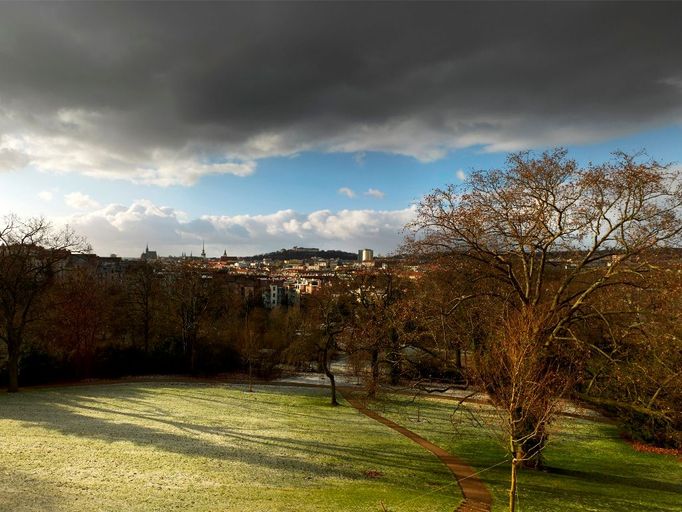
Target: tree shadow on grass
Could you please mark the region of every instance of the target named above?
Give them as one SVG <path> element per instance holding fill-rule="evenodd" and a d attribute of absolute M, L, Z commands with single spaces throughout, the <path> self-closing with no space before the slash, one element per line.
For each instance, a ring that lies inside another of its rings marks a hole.
<path fill-rule="evenodd" d="M 22 407 L 27 403 L 13 400 L 6 401 L 0 409 L 0 418 L 20 421 L 27 425 L 43 427 L 64 434 L 105 441 L 110 443 L 123 441 L 142 446 L 151 446 L 170 453 L 246 463 L 250 465 L 321 477 L 364 478 L 357 470 L 353 470 L 348 462 L 358 465 L 378 466 L 391 466 L 416 472 L 429 470 L 430 466 L 402 451 L 399 443 L 382 443 L 381 447 L 347 446 L 331 442 L 305 439 L 278 435 L 266 435 L 226 426 L 204 425 L 168 417 L 169 411 L 154 405 L 153 399 L 156 395 L 129 385 L 124 391 L 111 389 L 104 393 L 93 393 L 91 388 L 78 389 L 71 388 L 66 392 L 33 392 L 25 395 L 31 408 Z M 112 406 L 106 403 L 107 399 L 121 400 L 151 408 L 154 413 L 146 413 Z M 354 436 L 348 425 L 339 423 L 339 436 Z M 222 439 L 230 439 L 231 444 L 227 445 L 206 439 L 205 435 L 212 435 Z M 313 460 L 320 455 L 339 462 L 330 464 Z M 170 432 L 163 429 L 170 427 L 181 432 Z M 94 417 L 93 414 L 105 414 L 108 418 Z M 293 452 L 292 456 L 274 451 Z M 137 420 L 148 424 L 143 425 L 133 422 Z M 302 453 L 311 457 L 295 456 Z"/>
<path fill-rule="evenodd" d="M 32 510 L 59 510 L 63 498 L 51 482 L 47 482 L 30 475 L 23 471 L 18 471 L 6 465 L 0 468 L 0 481 L 2 481 L 2 491 L 0 495 L 0 511 L 10 511 L 14 512 Z M 45 488 L 50 488 L 51 492 L 45 493 Z"/>
<path fill-rule="evenodd" d="M 546 471 L 551 474 L 562 476 L 566 476 L 583 480 L 593 483 L 598 483 L 610 485 L 620 485 L 631 488 L 639 488 L 647 490 L 656 490 L 673 493 L 682 494 L 682 484 L 678 484 L 645 478 L 639 477 L 629 477 L 597 472 L 568 469 L 552 467 L 547 467 Z"/>
<path fill-rule="evenodd" d="M 247 427 L 240 428 L 198 424 L 187 421 L 181 421 L 137 412 L 116 410 L 80 403 L 71 407 L 93 412 L 124 416 L 150 422 L 161 423 L 178 429 L 192 436 L 198 434 L 206 434 L 224 438 L 231 438 L 243 446 L 253 446 L 254 450 L 258 450 L 258 446 L 278 448 L 311 454 L 329 456 L 345 461 L 366 462 L 416 471 L 423 470 L 423 464 L 396 449 L 386 450 L 384 445 L 379 449 L 374 449 L 367 446 L 351 446 L 320 441 L 316 439 L 308 440 L 292 437 L 284 437 L 271 434 L 258 434 L 253 432 Z M 309 415 L 287 411 L 288 415 L 306 416 L 310 418 L 320 418 L 316 415 Z M 357 473 L 346 473 L 344 477 L 357 477 Z M 339 435 L 353 435 L 352 431 L 339 432 Z M 207 444 L 211 447 L 224 447 L 221 445 Z M 201 443 L 205 441 L 196 440 Z"/>
<path fill-rule="evenodd" d="M 164 386 L 164 394 L 176 396 L 181 399 L 214 404 L 218 407 L 226 407 L 232 405 L 236 402 L 241 402 L 239 406 L 247 412 L 258 407 L 271 407 L 275 410 L 287 409 L 285 415 L 327 421 L 335 409 L 328 405 L 328 390 L 322 391 L 318 388 L 297 388 L 293 386 L 280 387 L 272 385 L 264 386 L 254 385 L 254 392 L 247 392 L 247 385 L 229 383 L 205 384 L 223 390 L 227 389 L 244 393 L 242 398 L 231 396 L 220 399 L 212 398 L 188 392 L 192 388 L 198 385 L 182 383 L 175 386 L 173 382 L 164 382 L 168 387 Z M 312 402 L 306 405 L 314 407 L 330 407 L 321 414 L 304 413 L 299 410 L 295 411 L 288 404 L 264 399 L 263 397 L 271 394 L 281 394 L 303 398 L 313 401 L 322 400 L 317 403 Z M 148 399 L 136 399 L 129 397 L 124 397 L 128 401 L 136 401 L 149 407 Z M 243 397 L 253 397 L 256 400 L 245 403 Z"/>

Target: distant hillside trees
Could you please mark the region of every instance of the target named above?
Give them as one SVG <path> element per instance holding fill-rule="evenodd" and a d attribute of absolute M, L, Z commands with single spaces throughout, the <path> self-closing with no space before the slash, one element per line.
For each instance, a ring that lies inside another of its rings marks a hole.
<path fill-rule="evenodd" d="M 357 260 L 357 254 L 339 250 L 312 250 L 300 248 L 294 249 L 282 249 L 277 251 L 244 258 L 248 260 L 261 260 L 265 259 L 277 261 L 296 259 L 309 259 L 315 257 L 326 259 L 353 260 Z"/>

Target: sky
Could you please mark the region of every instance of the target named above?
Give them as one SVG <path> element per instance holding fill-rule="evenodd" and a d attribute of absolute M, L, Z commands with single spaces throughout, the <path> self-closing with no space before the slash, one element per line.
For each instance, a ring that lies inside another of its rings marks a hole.
<path fill-rule="evenodd" d="M 659 160 L 679 165 L 682 155 L 682 2 L 504 2 L 431 2 L 69 3 L 0 3 L 0 215 L 45 216 L 58 226 L 68 224 L 88 239 L 96 253 L 137 257 L 147 244 L 161 255 L 200 252 L 204 240 L 208 255 L 249 255 L 296 245 L 355 251 L 366 246 L 386 255 L 398 249 L 416 202 L 435 187 L 464 182 L 472 170 L 502 167 L 509 152 L 564 146 L 581 163 L 606 161 L 614 150 L 644 151 Z"/>

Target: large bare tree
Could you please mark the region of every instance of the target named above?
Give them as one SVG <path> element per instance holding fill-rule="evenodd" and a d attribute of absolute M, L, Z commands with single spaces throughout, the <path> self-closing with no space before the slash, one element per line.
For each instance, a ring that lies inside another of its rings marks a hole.
<path fill-rule="evenodd" d="M 22 345 L 28 327 L 46 311 L 40 303 L 54 279 L 63 269 L 63 263 L 68 259 L 71 253 L 89 251 L 89 247 L 83 238 L 76 235 L 70 228 L 56 229 L 43 218 L 22 219 L 14 215 L 6 216 L 0 226 L 0 339 L 6 343 L 8 354 L 8 391 L 17 392 L 19 385 L 19 363 Z"/>
<path fill-rule="evenodd" d="M 48 312 L 43 323 L 45 330 L 44 335 L 54 350 L 58 348 L 64 351 L 67 358 L 72 364 L 76 377 L 91 377 L 98 345 L 105 341 L 112 306 L 108 291 L 96 275 L 93 268 L 73 268 L 51 290 Z"/>
<path fill-rule="evenodd" d="M 641 155 L 618 153 L 607 163 L 581 166 L 561 148 L 536 156 L 527 152 L 513 154 L 508 157 L 506 168 L 473 172 L 465 184 L 436 190 L 418 203 L 416 220 L 411 224 L 407 245 L 413 252 L 444 254 L 469 261 L 469 274 L 496 304 L 491 312 L 511 308 L 523 315 L 534 314 L 538 346 L 547 347 L 548 365 L 553 350 L 568 345 L 590 346 L 589 338 L 581 336 L 578 326 L 605 318 L 594 298 L 599 293 L 644 284 L 649 267 L 648 254 L 657 247 L 679 243 L 682 226 L 682 186 L 679 170 L 652 160 L 644 160 Z"/>

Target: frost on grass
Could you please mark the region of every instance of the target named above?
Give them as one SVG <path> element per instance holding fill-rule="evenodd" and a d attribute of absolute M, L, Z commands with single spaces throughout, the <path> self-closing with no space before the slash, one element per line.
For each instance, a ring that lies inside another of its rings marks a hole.
<path fill-rule="evenodd" d="M 450 486 L 442 492 L 432 493 L 434 481 L 443 486 L 453 481 L 446 468 L 414 444 L 348 407 L 329 408 L 325 390 L 263 387 L 249 394 L 240 386 L 154 383 L 150 384 L 123 384 L 29 391 L 16 395 L 0 395 L 0 468 L 4 491 L 0 495 L 0 510 L 25 511 L 153 510 L 298 511 L 378 510 L 380 500 L 397 512 L 453 509 L 461 498 Z M 381 478 L 365 476 L 368 468 Z M 431 492 L 422 498 L 412 498 Z"/>

